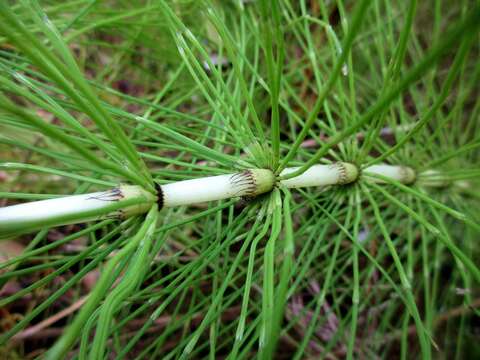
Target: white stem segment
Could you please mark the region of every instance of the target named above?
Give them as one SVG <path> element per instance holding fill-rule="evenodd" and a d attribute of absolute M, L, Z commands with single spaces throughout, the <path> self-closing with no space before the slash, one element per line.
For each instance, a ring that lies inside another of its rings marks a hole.
<path fill-rule="evenodd" d="M 266 192 L 271 191 L 275 183 L 275 176 L 270 170 L 262 169 L 253 169 L 239 173 L 222 175 L 210 177 L 187 180 L 168 184 L 161 186 L 161 201 L 164 207 L 171 207 L 183 205 L 187 205 L 236 197 L 253 197 Z"/>
<path fill-rule="evenodd" d="M 419 183 L 425 186 L 441 188 L 450 185 L 451 183 L 440 171 L 434 170 L 427 170 L 419 174 Z M 466 188 L 469 182 L 454 181 L 456 186 L 462 188 Z"/>
<path fill-rule="evenodd" d="M 147 212 L 156 201 L 160 208 L 194 204 L 238 197 L 253 197 L 271 191 L 278 181 L 272 171 L 265 169 L 250 169 L 243 172 L 176 182 L 157 187 L 157 197 L 138 186 L 123 185 L 106 191 L 33 202 L 0 208 L 0 238 L 49 227 L 109 218 L 124 218 Z M 351 163 L 338 162 L 330 165 L 315 165 L 297 177 L 279 181 L 279 185 L 291 188 L 315 186 L 316 187 L 347 184 L 356 181 L 359 176 L 358 168 Z M 376 174 L 399 181 L 405 184 L 410 184 L 416 181 L 415 171 L 409 167 L 380 164 L 363 169 L 365 173 Z M 424 172 L 425 183 L 434 186 L 444 185 L 431 180 L 441 173 L 433 172 Z M 297 171 L 299 168 L 287 168 L 282 171 L 281 176 Z M 374 177 L 367 177 L 367 181 L 382 183 L 387 181 Z"/>
<path fill-rule="evenodd" d="M 358 170 L 356 166 L 349 163 L 338 162 L 330 165 L 314 165 L 300 175 L 296 177 L 280 181 L 280 183 L 288 188 L 295 188 L 313 186 L 341 185 L 350 183 L 354 181 L 358 178 Z M 280 177 L 296 171 L 300 168 L 298 167 L 294 167 L 290 168 L 286 168 L 281 172 Z"/>
<path fill-rule="evenodd" d="M 0 208 L 0 237 L 5 237 L 15 234 L 56 226 L 109 218 L 125 218 L 145 212 L 156 202 L 156 196 L 144 190 L 140 186 L 120 185 L 121 186 L 105 191 L 87 194 L 69 196 L 58 198 L 27 203 Z"/>
<path fill-rule="evenodd" d="M 373 165 L 362 170 L 366 173 L 377 174 L 397 181 L 406 184 L 411 184 L 416 181 L 416 176 L 415 172 L 412 168 L 405 166 L 399 166 L 383 164 Z M 385 181 L 381 179 L 372 177 L 367 180 L 377 183 L 385 183 Z"/>

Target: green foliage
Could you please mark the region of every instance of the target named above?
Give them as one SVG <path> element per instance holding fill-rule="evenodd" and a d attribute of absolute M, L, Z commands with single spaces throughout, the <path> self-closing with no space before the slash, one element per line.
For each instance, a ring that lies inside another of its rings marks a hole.
<path fill-rule="evenodd" d="M 385 184 L 370 184 L 365 173 L 352 185 L 291 191 L 277 186 L 271 193 L 246 201 L 229 200 L 200 206 L 165 209 L 123 221 L 107 220 L 63 229 L 60 237 L 49 236 L 56 229 L 47 229 L 15 240 L 27 244 L 22 254 L 0 264 L 0 285 L 22 283 L 21 290 L 1 297 L 0 305 L 9 315 L 17 311 L 22 315 L 3 325 L 0 346 L 13 358 L 27 354 L 29 347 L 17 339 L 25 329 L 61 311 L 67 295 L 70 303 L 88 295 L 81 309 L 57 322 L 64 328 L 54 341 L 36 339 L 38 348 L 48 349 L 45 358 L 217 358 L 332 358 L 409 357 L 437 358 L 440 354 L 462 358 L 479 356 L 473 333 L 478 330 L 479 280 L 480 193 L 479 50 L 480 6 L 473 0 L 389 1 L 274 1 L 155 0 L 103 2 L 94 0 L 48 1 L 23 0 L 12 4 L 0 2 L 0 197 L 10 202 L 101 190 L 119 183 L 136 184 L 155 194 L 155 185 L 252 168 L 269 168 L 277 174 L 287 166 L 301 166 L 286 178 L 297 176 L 315 163 L 354 162 L 362 169 L 379 162 L 411 166 L 419 179 L 410 187 L 384 177 Z M 87 293 L 84 280 L 92 273 L 100 278 Z M 33 305 L 17 310 L 15 302 L 31 296 Z M 442 186 L 422 186 L 433 179 L 441 173 Z M 78 244 L 75 251 L 67 251 L 67 244 Z"/>

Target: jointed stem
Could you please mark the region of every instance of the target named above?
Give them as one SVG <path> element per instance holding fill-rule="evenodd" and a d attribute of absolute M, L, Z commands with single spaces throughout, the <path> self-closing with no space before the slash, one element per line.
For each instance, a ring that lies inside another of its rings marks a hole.
<path fill-rule="evenodd" d="M 276 178 L 271 170 L 263 169 L 251 169 L 242 172 L 175 182 L 158 186 L 156 196 L 138 186 L 124 185 L 102 192 L 56 198 L 0 208 L 0 238 L 6 237 L 50 227 L 109 218 L 125 218 L 147 212 L 156 201 L 160 208 L 180 206 L 240 197 L 251 198 L 269 192 L 276 187 L 294 188 L 307 187 L 324 187 L 349 184 L 359 179 L 361 173 L 354 164 L 338 162 L 330 165 L 315 165 L 297 177 L 282 180 L 282 176 L 296 172 L 298 168 L 287 168 L 282 171 L 280 178 Z M 383 165 L 372 165 L 363 169 L 361 178 L 368 182 L 398 185 L 404 189 L 415 182 L 424 187 L 443 187 L 458 183 L 456 188 L 460 191 L 469 187 L 465 181 L 448 182 L 439 171 L 430 170 L 417 175 L 412 168 L 404 166 Z"/>

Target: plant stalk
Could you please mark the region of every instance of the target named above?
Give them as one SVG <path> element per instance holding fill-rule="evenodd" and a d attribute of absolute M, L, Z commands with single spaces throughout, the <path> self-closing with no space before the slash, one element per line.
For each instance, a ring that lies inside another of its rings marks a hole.
<path fill-rule="evenodd" d="M 416 180 L 416 175 L 415 171 L 411 168 L 406 166 L 398 166 L 383 164 L 373 165 L 368 167 L 363 170 L 365 172 L 383 176 L 395 180 L 404 184 L 413 184 Z M 377 178 L 376 179 L 370 177 L 369 181 L 377 183 L 386 183 L 382 180 Z"/>
<path fill-rule="evenodd" d="M 133 185 L 122 185 L 105 191 L 86 194 L 70 196 L 26 203 L 0 208 L 0 238 L 9 237 L 16 234 L 27 233 L 44 228 L 110 218 L 127 218 L 139 214 L 147 212 L 156 201 L 156 197 L 139 186 Z"/>
<path fill-rule="evenodd" d="M 280 184 L 288 188 L 296 188 L 312 186 L 318 186 L 341 185 L 347 184 L 353 182 L 357 179 L 359 174 L 358 169 L 355 165 L 348 163 L 339 162 L 329 165 L 314 165 L 300 175 L 293 178 L 278 181 Z M 291 167 L 283 170 L 280 174 L 281 178 L 282 176 L 295 172 L 301 167 Z"/>
<path fill-rule="evenodd" d="M 187 205 L 236 197 L 253 197 L 272 190 L 275 183 L 275 176 L 270 170 L 262 169 L 251 169 L 243 172 L 181 181 L 168 184 L 157 187 L 158 194 L 162 207 L 171 207 L 183 205 Z"/>
<path fill-rule="evenodd" d="M 0 208 L 0 239 L 45 228 L 57 226 L 111 218 L 123 219 L 147 212 L 155 202 L 159 208 L 188 205 L 239 197 L 250 198 L 269 192 L 276 186 L 289 188 L 334 186 L 352 183 L 361 176 L 356 164 L 339 162 L 328 165 L 314 165 L 297 177 L 282 180 L 283 176 L 297 171 L 298 167 L 285 168 L 277 179 L 272 171 L 265 169 L 251 169 L 242 172 L 175 182 L 156 187 L 157 195 L 153 194 L 136 185 L 122 185 L 105 191 L 32 202 Z M 362 170 L 365 175 L 372 174 L 395 180 L 406 185 L 410 185 L 417 181 L 416 172 L 410 167 L 381 164 L 368 167 Z M 424 179 L 424 175 L 441 175 L 439 171 L 430 170 L 419 175 L 418 181 L 419 185 L 437 187 L 445 185 L 444 181 Z M 367 176 L 365 181 L 384 185 L 387 181 L 380 178 Z"/>

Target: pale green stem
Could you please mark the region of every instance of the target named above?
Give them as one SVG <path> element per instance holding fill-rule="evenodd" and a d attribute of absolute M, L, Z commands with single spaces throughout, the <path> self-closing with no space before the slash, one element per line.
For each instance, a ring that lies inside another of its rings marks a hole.
<path fill-rule="evenodd" d="M 252 169 L 237 173 L 180 181 L 158 186 L 156 195 L 148 192 L 139 186 L 123 185 L 101 192 L 63 197 L 27 203 L 0 208 L 0 239 L 45 228 L 110 218 L 124 219 L 134 215 L 146 213 L 154 203 L 158 203 L 159 208 L 180 206 L 240 197 L 251 198 L 271 191 L 276 185 L 288 188 L 313 187 L 325 187 L 343 185 L 356 181 L 360 175 L 357 166 L 349 163 L 338 162 L 328 165 L 314 165 L 297 177 L 281 180 L 275 177 L 272 171 L 265 169 Z M 411 167 L 380 164 L 367 167 L 362 170 L 362 179 L 366 181 L 381 184 L 391 179 L 406 185 L 416 183 L 421 186 L 442 187 L 453 184 L 446 181 L 441 172 L 434 170 L 428 170 L 417 175 Z M 286 168 L 280 173 L 280 177 L 295 172 L 299 168 Z M 454 184 L 458 190 L 469 187 L 469 183 L 457 181 Z"/>
<path fill-rule="evenodd" d="M 0 208 L 0 238 L 10 237 L 16 234 L 31 232 L 40 229 L 63 225 L 93 221 L 109 218 L 127 218 L 133 215 L 144 213 L 156 202 L 156 197 L 139 186 L 127 185 L 120 186 L 104 191 L 86 194 L 68 196 L 46 200 L 31 202 Z"/>

